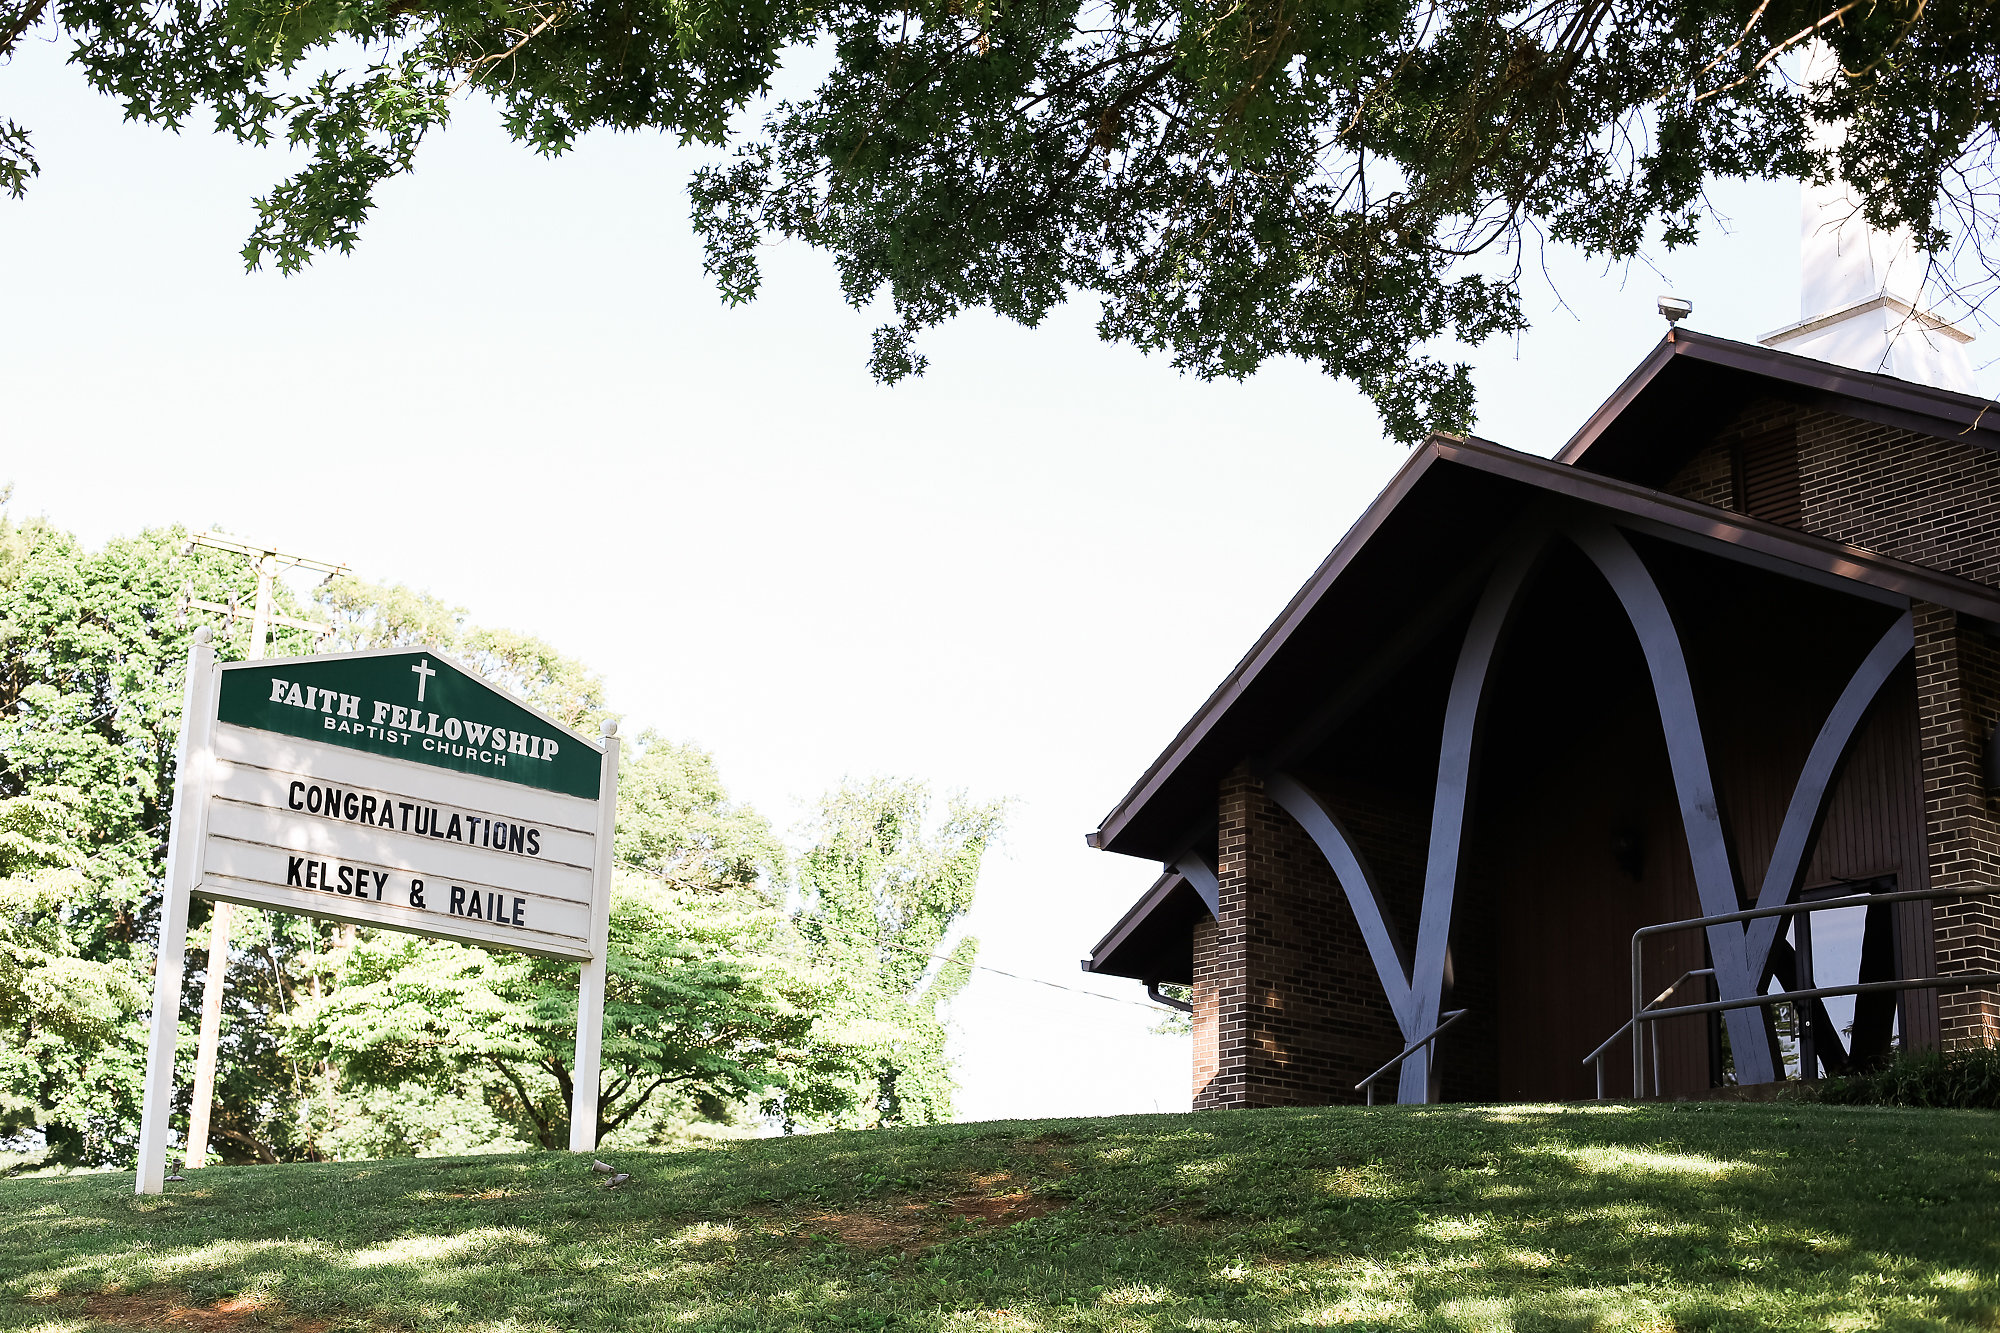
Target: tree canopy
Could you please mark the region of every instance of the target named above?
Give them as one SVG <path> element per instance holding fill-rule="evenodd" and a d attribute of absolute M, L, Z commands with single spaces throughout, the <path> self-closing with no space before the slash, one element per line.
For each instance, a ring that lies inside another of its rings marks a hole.
<path fill-rule="evenodd" d="M 203 111 L 228 135 L 298 146 L 307 163 L 260 199 L 244 260 L 294 270 L 325 249 L 351 250 L 383 180 L 413 169 L 420 140 L 448 121 L 457 95 L 493 98 L 516 140 L 551 155 L 592 129 L 665 131 L 724 153 L 692 182 L 694 219 L 720 292 L 733 302 L 756 295 L 758 243 L 786 236 L 828 252 L 855 306 L 888 296 L 895 316 L 875 333 L 872 372 L 887 382 L 924 370 L 918 335 L 962 310 L 983 307 L 1031 326 L 1075 296 L 1100 302 L 1099 331 L 1202 376 L 1244 376 L 1272 357 L 1297 357 L 1360 385 L 1399 440 L 1472 423 L 1474 388 L 1450 348 L 1522 329 L 1520 266 L 1541 240 L 1615 260 L 1690 242 L 1713 213 L 1704 188 L 1717 178 L 1842 177 L 1874 226 L 1908 225 L 1926 252 L 1959 259 L 1942 274 L 1973 304 L 1993 283 L 1995 125 L 2000 106 L 2000 5 L 1972 0 L 1206 0 L 288 0 L 0 0 L 0 55 L 39 26 L 62 34 L 83 77 L 139 119 L 177 127 Z M 832 66 L 810 92 L 743 113 L 771 90 L 785 56 L 809 49 Z M 27 128 L 0 120 L 0 187 L 20 195 L 37 168 Z M 1814 37 L 1830 44 L 1839 62 L 1809 82 L 1782 56 Z M 1813 120 L 1848 127 L 1837 147 L 1814 144 Z"/>
<path fill-rule="evenodd" d="M 928 1123 L 950 1119 L 952 1087 L 941 1010 L 968 982 L 979 941 L 956 933 L 970 907 L 985 854 L 1001 831 L 1005 803 L 977 804 L 958 794 L 949 799 L 943 819 L 931 824 L 931 792 L 921 781 L 849 781 L 823 799 L 807 829 L 813 845 L 799 860 L 795 880 L 799 933 L 830 976 L 828 1034 L 856 1055 L 843 1094 L 822 1099 L 846 1109 L 837 1123 L 857 1127 Z M 807 1120 L 824 1109 L 786 1103 L 786 1112 Z"/>
<path fill-rule="evenodd" d="M 977 947 L 962 941 L 950 984 L 927 984 L 906 965 L 845 944 L 864 897 L 897 913 L 867 933 L 927 953 L 970 904 L 981 850 L 997 829 L 997 812 L 954 810 L 935 839 L 924 836 L 922 787 L 888 782 L 828 802 L 877 833 L 841 888 L 826 872 L 844 853 L 810 852 L 796 884 L 785 845 L 756 810 L 729 798 L 711 754 L 646 732 L 626 749 L 620 776 L 599 1130 L 615 1144 L 675 1142 L 697 1125 L 742 1126 L 772 1115 L 799 1127 L 875 1121 L 889 1058 L 918 1069 L 897 1118 L 913 1124 L 951 1116 L 941 1014 Z M 0 489 L 0 1150 L 36 1142 L 57 1163 L 128 1165 L 136 1142 L 185 656 L 201 615 L 180 611 L 183 597 L 249 605 L 256 583 L 249 562 L 189 544 L 180 529 L 152 530 L 92 551 L 44 521 L 12 521 Z M 557 1146 L 566 1141 L 576 1003 L 575 965 L 263 911 L 238 909 L 229 958 L 211 1145 L 229 1159 L 273 1161 Z M 344 579 L 319 588 L 312 608 L 279 583 L 279 610 L 333 621 L 329 650 L 433 643 L 572 726 L 592 728 L 606 714 L 603 682 L 542 639 L 473 625 L 460 609 L 405 587 Z M 182 1067 L 191 1064 L 208 961 L 206 902 L 193 905 L 180 1019 Z M 240 619 L 216 641 L 225 660 L 244 656 L 250 626 Z M 275 638 L 278 656 L 314 650 L 310 635 L 287 629 Z M 185 1083 L 173 1123 L 186 1125 Z"/>

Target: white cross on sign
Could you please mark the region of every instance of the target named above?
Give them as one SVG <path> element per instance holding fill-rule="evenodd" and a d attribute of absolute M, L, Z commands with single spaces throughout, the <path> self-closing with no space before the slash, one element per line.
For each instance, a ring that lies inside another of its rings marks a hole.
<path fill-rule="evenodd" d="M 410 668 L 413 673 L 419 674 L 418 698 L 419 702 L 425 702 L 425 690 L 429 678 L 438 674 L 428 667 L 427 658 L 420 660 L 419 664 Z"/>

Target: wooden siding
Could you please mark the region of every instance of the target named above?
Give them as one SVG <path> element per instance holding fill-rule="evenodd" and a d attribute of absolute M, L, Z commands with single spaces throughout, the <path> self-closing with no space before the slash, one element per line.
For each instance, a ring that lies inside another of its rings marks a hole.
<path fill-rule="evenodd" d="M 1525 593 L 1488 687 L 1470 831 L 1453 922 L 1449 1006 L 1474 1011 L 1442 1044 L 1440 1069 L 1447 1100 L 1591 1098 L 1597 1081 L 1581 1058 L 1624 1022 L 1630 1007 L 1629 938 L 1641 925 L 1702 916 L 1650 675 L 1624 612 L 1602 579 L 1572 547 L 1557 546 Z M 1695 686 L 1705 742 L 1745 907 L 1757 896 L 1801 767 L 1834 700 L 1894 616 L 1894 610 L 1678 548 L 1637 540 L 1678 624 Z M 1435 718 L 1458 642 L 1456 625 L 1301 766 L 1301 774 L 1342 817 L 1377 876 L 1404 939 L 1414 942 L 1438 736 Z M 1924 887 L 1927 873 L 1914 674 L 1907 666 L 1892 677 L 1854 740 L 1802 878 L 1806 886 L 1892 874 L 1900 887 Z M 1697 1095 L 1709 1088 L 1719 1049 L 1712 1019 L 1692 1016 L 1659 1025 L 1661 1083 L 1667 1095 Z M 1700 931 L 1650 941 L 1643 970 L 1647 997 L 1709 961 Z M 1899 969 L 1907 976 L 1932 970 L 1929 917 L 1919 905 L 1898 914 Z M 1902 1029 L 1918 1045 L 1936 1042 L 1935 1000 L 1919 992 L 1908 1001 Z M 1605 1065 L 1612 1096 L 1630 1096 L 1630 1045 L 1615 1044 Z M 1677 992 L 1678 1003 L 1713 998 L 1699 979 Z"/>
<path fill-rule="evenodd" d="M 1510 660 L 1496 679 L 1480 779 L 1485 796 L 1469 877 L 1496 886 L 1497 1095 L 1503 1098 L 1581 1098 L 1595 1095 L 1595 1077 L 1580 1059 L 1621 1024 L 1629 1010 L 1629 939 L 1640 925 L 1701 915 L 1651 683 L 1623 614 L 1577 562 L 1563 558 L 1543 578 L 1510 641 Z M 1743 906 L 1755 899 L 1804 758 L 1849 674 L 1886 625 L 1888 612 L 1691 556 L 1651 549 L 1646 553 L 1683 628 L 1712 771 L 1733 851 Z M 1803 881 L 1806 886 L 1889 873 L 1905 888 L 1925 884 L 1926 844 L 1918 767 L 1914 678 L 1907 668 L 1892 678 L 1858 736 L 1834 788 Z M 1660 1069 L 1666 1095 L 1690 1095 L 1711 1086 L 1711 1022 L 1698 1016 L 1660 1025 Z M 1699 932 L 1649 942 L 1643 978 L 1648 997 L 1707 960 Z M 1899 915 L 1899 965 L 1906 976 L 1930 971 L 1928 916 L 1918 907 Z M 1903 1029 L 1918 1045 L 1935 1042 L 1935 1003 L 1921 993 L 1908 1002 Z M 1620 1041 L 1606 1064 L 1612 1094 L 1630 1095 L 1630 1047 Z M 1678 1003 L 1709 998 L 1699 981 L 1683 986 Z"/>

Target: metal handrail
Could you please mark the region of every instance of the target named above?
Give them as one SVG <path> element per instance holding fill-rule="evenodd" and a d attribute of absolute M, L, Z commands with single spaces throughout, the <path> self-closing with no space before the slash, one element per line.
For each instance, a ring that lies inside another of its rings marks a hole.
<path fill-rule="evenodd" d="M 1606 1100 L 1607 1092 L 1603 1056 L 1608 1048 L 1635 1025 L 1636 1019 L 1629 1019 L 1580 1062 L 1586 1064 L 1595 1064 L 1598 1100 Z M 1649 1011 L 1663 1002 L 1686 981 L 1698 976 L 1714 976 L 1713 968 L 1701 968 L 1688 971 L 1646 1004 L 1645 1010 Z M 1660 1085 L 1659 1057 L 1656 1042 L 1653 1049 L 1654 1083 L 1656 1094 Z"/>
<path fill-rule="evenodd" d="M 1931 989 L 1962 985 L 1991 985 L 2000 980 L 2000 974 L 1957 974 L 1938 977 L 1902 979 L 1756 996 L 1653 1011 L 1643 1003 L 1641 940 L 1652 935 L 1759 919 L 1896 902 L 1985 896 L 1996 892 L 1996 886 L 1982 885 L 1953 889 L 1930 889 L 1860 894 L 1751 909 L 1641 927 L 1633 933 L 1631 951 L 1633 1056 L 1632 1083 L 1635 1097 L 1644 1093 L 1644 1044 L 1638 1024 L 1663 1018 L 1716 1012 L 1835 996 L 1891 990 Z"/>
<path fill-rule="evenodd" d="M 1402 1051 L 1355 1086 L 1356 1090 L 1366 1090 L 1366 1105 L 1374 1106 L 1374 1084 L 1381 1076 L 1399 1065 L 1410 1055 L 1434 1042 L 1444 1031 L 1470 1010 L 1464 1009 L 1446 1012 L 1440 1021 L 1429 1033 L 1413 1042 Z"/>
<path fill-rule="evenodd" d="M 1643 1012 L 1640 1020 L 1650 1022 L 1664 1018 L 1721 1012 L 1736 1009 L 1840 996 L 1899 990 L 1948 988 L 1956 986 L 1986 987 L 2000 985 L 2000 972 L 1950 974 L 1773 993 L 1733 1000 L 1716 1001 Z"/>

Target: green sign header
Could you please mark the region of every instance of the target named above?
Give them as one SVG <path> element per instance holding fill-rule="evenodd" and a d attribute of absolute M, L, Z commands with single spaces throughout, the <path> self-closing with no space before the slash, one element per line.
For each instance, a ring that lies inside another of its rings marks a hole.
<path fill-rule="evenodd" d="M 601 755 L 595 748 L 528 710 L 510 696 L 447 662 L 431 650 L 265 660 L 224 666 L 221 673 L 219 721 L 479 775 L 593 800 L 600 796 Z"/>

